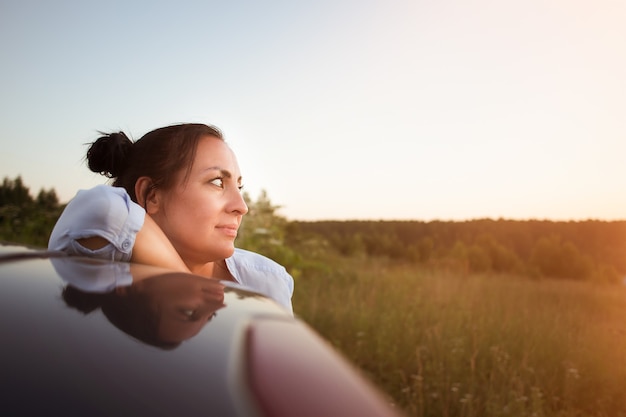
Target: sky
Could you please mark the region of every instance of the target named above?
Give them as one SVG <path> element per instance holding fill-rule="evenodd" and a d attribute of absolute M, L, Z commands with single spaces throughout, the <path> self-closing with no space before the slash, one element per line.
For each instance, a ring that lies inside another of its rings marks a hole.
<path fill-rule="evenodd" d="M 182 1 L 0 0 L 0 177 L 20 177 L 33 193 L 53 187 L 64 203 L 79 190 L 106 182 L 106 178 L 90 172 L 84 162 L 86 144 L 98 138 L 98 132 L 123 131 L 136 140 L 152 129 L 181 122 L 200 122 L 218 126 L 238 157 L 246 190 L 254 199 L 263 189 L 289 220 L 468 220 L 480 218 L 571 220 L 626 220 L 626 2 L 619 0 L 450 0 Z"/>

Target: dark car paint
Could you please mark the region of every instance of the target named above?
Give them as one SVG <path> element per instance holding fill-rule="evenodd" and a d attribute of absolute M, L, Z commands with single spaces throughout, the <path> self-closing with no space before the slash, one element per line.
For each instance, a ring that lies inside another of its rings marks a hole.
<path fill-rule="evenodd" d="M 306 406 L 301 415 L 347 415 L 399 415 L 379 393 L 309 328 L 272 301 L 258 294 L 214 280 L 133 264 L 134 273 L 148 275 L 142 282 L 154 288 L 158 280 L 168 291 L 183 278 L 190 285 L 216 285 L 223 289 L 223 300 L 214 294 L 201 303 L 208 309 L 201 324 L 181 333 L 186 337 L 176 343 L 159 344 L 159 336 L 147 338 L 135 335 L 117 318 L 97 307 L 87 312 L 67 304 L 62 295 L 69 283 L 94 269 L 117 268 L 120 264 L 64 256 L 59 254 L 0 247 L 0 329 L 2 333 L 0 411 L 1 415 L 130 416 L 280 416 Z M 138 281 L 130 286 L 119 286 L 106 293 L 114 297 L 137 289 Z M 345 393 L 337 392 L 329 403 L 328 386 L 335 391 L 342 385 Z M 61 277 L 68 269 L 79 273 L 73 277 Z M 159 306 L 157 320 L 162 320 L 164 309 Z M 275 353 L 276 346 L 285 346 L 284 353 Z M 128 320 L 143 320 L 142 313 Z"/>

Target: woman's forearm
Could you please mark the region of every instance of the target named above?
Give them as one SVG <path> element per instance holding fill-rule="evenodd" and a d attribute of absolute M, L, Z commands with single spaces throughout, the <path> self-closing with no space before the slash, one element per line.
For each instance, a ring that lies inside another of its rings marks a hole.
<path fill-rule="evenodd" d="M 160 228 L 149 215 L 146 215 L 141 229 L 137 234 L 131 257 L 131 261 L 138 263 L 163 267 L 180 271 L 189 272 L 189 270 L 169 240 Z"/>

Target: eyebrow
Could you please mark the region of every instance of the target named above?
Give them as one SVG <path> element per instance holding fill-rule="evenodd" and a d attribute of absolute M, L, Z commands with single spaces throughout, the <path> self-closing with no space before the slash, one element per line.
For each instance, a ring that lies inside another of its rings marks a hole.
<path fill-rule="evenodd" d="M 203 172 L 207 171 L 211 171 L 213 170 L 218 171 L 222 174 L 221 175 L 227 178 L 232 178 L 233 176 L 231 172 L 218 166 L 212 166 L 214 167 L 209 167 L 202 170 Z M 237 179 L 238 183 L 242 181 L 242 177 L 241 176 Z"/>

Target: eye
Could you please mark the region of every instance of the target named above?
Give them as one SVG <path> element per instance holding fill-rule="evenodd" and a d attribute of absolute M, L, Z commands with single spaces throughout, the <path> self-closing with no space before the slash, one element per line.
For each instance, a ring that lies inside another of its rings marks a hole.
<path fill-rule="evenodd" d="M 181 316 L 181 320 L 184 321 L 196 321 L 199 319 L 195 316 L 197 315 L 197 311 L 196 309 L 186 308 L 181 308 L 177 310 Z"/>
<path fill-rule="evenodd" d="M 216 186 L 220 188 L 223 188 L 224 186 L 224 181 L 222 177 L 217 177 L 219 178 L 212 179 L 209 183 Z"/>

